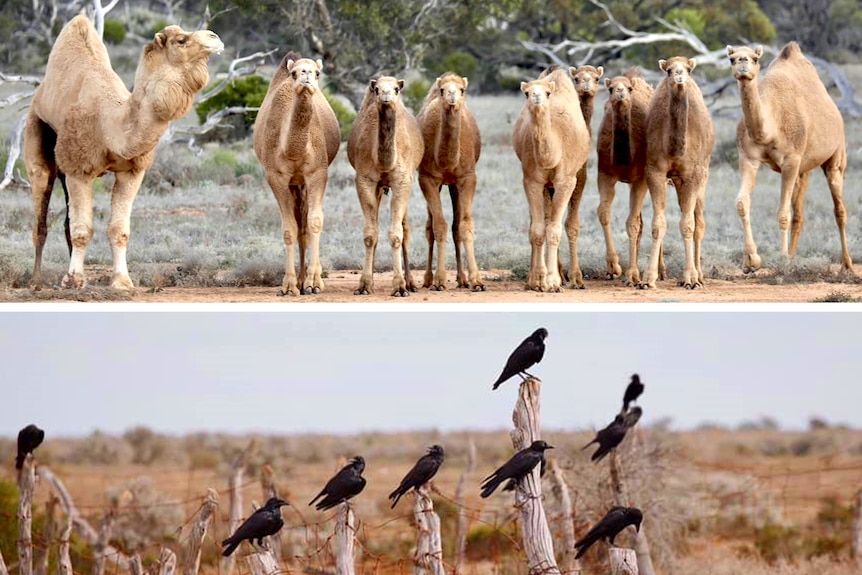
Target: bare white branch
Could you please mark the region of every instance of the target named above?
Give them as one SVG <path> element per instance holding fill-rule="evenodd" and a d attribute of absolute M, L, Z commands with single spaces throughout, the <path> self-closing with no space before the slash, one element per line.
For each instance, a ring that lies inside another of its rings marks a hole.
<path fill-rule="evenodd" d="M 260 66 L 264 65 L 266 57 L 274 53 L 277 49 L 273 49 L 266 52 L 256 52 L 248 56 L 234 59 L 229 66 L 227 76 L 220 81 L 215 87 L 204 94 L 200 92 L 196 100 L 196 104 L 202 103 L 210 99 L 225 89 L 234 78 L 249 75 L 257 71 Z M 239 68 L 236 67 L 242 63 L 251 61 L 257 60 L 254 66 L 250 66 Z"/>
<path fill-rule="evenodd" d="M 2 181 L 0 181 L 0 191 L 9 186 L 16 178 L 14 174 L 14 166 L 21 153 L 21 144 L 23 131 L 26 121 L 26 113 L 17 121 L 10 137 L 9 147 L 9 151 Z M 17 178 L 21 183 L 27 183 L 19 178 Z"/>

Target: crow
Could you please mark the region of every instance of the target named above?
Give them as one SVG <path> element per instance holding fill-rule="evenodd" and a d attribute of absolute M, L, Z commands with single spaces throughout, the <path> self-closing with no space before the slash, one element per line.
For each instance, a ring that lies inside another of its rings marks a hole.
<path fill-rule="evenodd" d="M 422 456 L 405 476 L 397 488 L 389 495 L 389 499 L 393 500 L 391 506 L 394 509 L 400 498 L 403 495 L 412 488 L 418 488 L 427 483 L 437 472 L 444 460 L 444 451 L 441 445 L 434 445 L 429 449 L 427 454 Z"/>
<path fill-rule="evenodd" d="M 517 481 L 514 479 L 510 479 L 502 489 L 502 491 L 514 491 L 517 485 Z M 545 474 L 547 465 L 547 460 L 544 458 L 542 458 L 540 466 L 540 477 L 543 478 Z"/>
<path fill-rule="evenodd" d="M 21 470 L 25 459 L 28 454 L 33 452 L 44 440 L 44 431 L 32 423 L 19 431 L 17 439 L 17 454 L 15 466 L 17 470 Z"/>
<path fill-rule="evenodd" d="M 268 500 L 264 506 L 257 510 L 242 523 L 230 537 L 222 541 L 224 548 L 222 555 L 226 557 L 231 555 L 244 539 L 253 543 L 253 540 L 257 540 L 258 545 L 262 545 L 263 538 L 275 534 L 283 527 L 284 523 L 281 514 L 280 507 L 290 504 L 286 501 L 273 497 Z"/>
<path fill-rule="evenodd" d="M 635 527 L 638 532 L 643 518 L 642 513 L 638 508 L 615 506 L 609 510 L 605 516 L 595 525 L 590 529 L 586 535 L 576 542 L 575 547 L 578 551 L 575 558 L 581 558 L 595 542 L 605 539 L 613 546 L 615 537 L 626 527 L 630 525 Z"/>
<path fill-rule="evenodd" d="M 525 376 L 534 377 L 525 370 L 540 362 L 544 354 L 545 348 L 544 340 L 548 337 L 548 331 L 544 328 L 540 328 L 535 331 L 527 338 L 511 353 L 503 370 L 498 378 L 494 383 L 492 389 L 497 389 L 501 384 L 517 374 L 521 375 L 524 380 Z"/>
<path fill-rule="evenodd" d="M 541 439 L 533 442 L 530 446 L 516 453 L 504 464 L 483 480 L 481 494 L 481 498 L 488 498 L 502 483 L 508 479 L 519 481 L 532 471 L 534 467 L 544 459 L 544 450 L 554 448 Z"/>
<path fill-rule="evenodd" d="M 314 504 L 317 500 L 325 495 L 323 499 L 318 502 L 315 508 L 320 511 L 330 509 L 341 503 L 346 501 L 360 493 L 366 485 L 366 480 L 361 475 L 365 468 L 365 459 L 361 456 L 355 456 L 329 480 L 321 491 L 308 505 Z"/>
<path fill-rule="evenodd" d="M 626 430 L 631 429 L 638 422 L 642 415 L 642 410 L 639 406 L 635 406 L 625 413 L 623 417 L 623 422 Z"/>
<path fill-rule="evenodd" d="M 637 400 L 637 398 L 644 392 L 644 386 L 641 382 L 638 374 L 634 374 L 631 376 L 631 380 L 626 389 L 624 395 L 622 413 L 625 413 L 628 409 L 630 403 Z"/>
<path fill-rule="evenodd" d="M 628 429 L 625 424 L 625 418 L 622 414 L 618 414 L 612 423 L 597 432 L 595 438 L 590 442 L 582 447 L 582 450 L 595 443 L 599 443 L 599 447 L 591 457 L 591 460 L 597 462 L 602 459 L 622 442 Z"/>

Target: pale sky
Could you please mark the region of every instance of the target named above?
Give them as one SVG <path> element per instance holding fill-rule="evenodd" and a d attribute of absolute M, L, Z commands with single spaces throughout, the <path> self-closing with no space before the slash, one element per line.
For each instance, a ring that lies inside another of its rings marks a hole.
<path fill-rule="evenodd" d="M 0 406 L 0 436 L 11 436 L 31 421 L 54 435 L 86 435 L 96 429 L 116 434 L 139 424 L 167 434 L 194 431 L 289 433 L 423 430 L 508 429 L 519 381 L 516 377 L 492 392 L 491 386 L 512 350 L 538 326 L 550 332 L 544 360 L 529 371 L 542 379 L 542 412 L 544 428 L 574 430 L 605 426 L 618 410 L 631 373 L 639 373 L 647 388 L 640 400 L 646 424 L 668 417 L 679 430 L 710 421 L 730 425 L 770 415 L 786 428 L 804 428 L 812 415 L 862 428 L 862 343 L 859 312 L 744 312 L 421 311 L 313 311 L 235 311 L 7 312 L 0 314 Z"/>

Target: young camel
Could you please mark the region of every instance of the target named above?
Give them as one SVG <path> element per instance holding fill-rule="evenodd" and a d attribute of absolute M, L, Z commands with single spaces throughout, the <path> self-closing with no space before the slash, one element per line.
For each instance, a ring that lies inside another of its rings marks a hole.
<path fill-rule="evenodd" d="M 364 228 L 365 258 L 360 283 L 354 295 L 367 295 L 373 291 L 373 265 L 379 233 L 378 216 L 382 194 L 391 190 L 389 239 L 393 256 L 393 296 L 405 297 L 416 288 L 409 267 L 407 251 L 409 239 L 409 228 L 407 220 L 408 206 L 414 174 L 423 159 L 424 147 L 421 130 L 413 115 L 405 108 L 399 97 L 405 81 L 386 76 L 371 81 L 351 130 L 347 148 L 349 162 L 356 171 L 355 183 L 365 222 Z"/>
<path fill-rule="evenodd" d="M 598 162 L 598 187 L 600 198 L 598 217 L 603 229 L 606 243 L 606 279 L 614 279 L 622 273 L 614 245 L 610 222 L 616 182 L 630 184 L 629 211 L 626 226 L 629 243 L 629 264 L 626 274 L 626 284 L 633 287 L 639 283 L 638 252 L 643 227 L 642 208 L 648 190 L 645 174 L 647 140 L 646 131 L 646 117 L 654 90 L 643 78 L 639 70 L 632 68 L 623 75 L 605 79 L 604 85 L 609 91 L 609 98 L 606 104 L 597 142 Z M 659 277 L 664 278 L 664 263 L 660 253 Z"/>
<path fill-rule="evenodd" d="M 47 211 L 55 177 L 64 173 L 69 195 L 70 231 L 72 250 L 69 268 L 62 281 L 62 286 L 80 288 L 85 284 L 84 270 L 85 252 L 93 233 L 93 181 L 108 171 L 115 173 L 107 235 L 112 248 L 113 268 L 111 288 L 133 289 L 126 262 L 132 204 L 146 171 L 152 165 L 155 149 L 169 122 L 186 114 L 192 106 L 195 93 L 205 86 L 209 80 L 207 65 L 210 54 L 223 51 L 224 45 L 216 34 L 206 29 L 191 33 L 170 25 L 154 35 L 154 40 L 145 46 L 135 77 L 134 90 L 131 94 L 111 67 L 107 51 L 94 27 L 84 15 L 72 19 L 61 31 L 49 55 L 44 81 L 36 90 L 29 110 L 25 128 L 25 160 L 32 189 L 35 212 L 34 232 L 35 262 L 31 284 L 35 289 L 41 286 L 41 260 L 47 233 Z"/>
<path fill-rule="evenodd" d="M 755 48 L 727 46 L 727 52 L 741 95 L 743 118 L 738 125 L 737 136 L 741 185 L 737 201 L 737 209 L 742 221 L 745 237 L 744 273 L 751 273 L 762 266 L 752 234 L 749 214 L 751 197 L 759 168 L 763 164 L 780 173 L 782 182 L 777 222 L 781 231 L 781 254 L 795 255 L 803 223 L 803 205 L 811 173 L 818 166 L 822 168 L 832 195 L 835 218 L 839 231 L 842 249 L 842 268 L 852 270 L 852 262 L 846 239 L 846 211 L 843 199 L 843 183 L 847 160 L 843 118 L 832 98 L 828 94 L 813 65 L 804 57 L 798 44 L 790 41 L 772 62 L 758 85 L 762 47 Z M 791 232 L 788 246 L 788 228 Z"/>
<path fill-rule="evenodd" d="M 530 211 L 531 266 L 525 289 L 558 292 L 563 288 L 558 263 L 558 250 L 561 238 L 563 216 L 575 189 L 578 175 L 588 156 L 590 137 L 579 104 L 573 83 L 567 70 L 553 69 L 534 81 L 520 83 L 527 100 L 516 123 L 513 136 L 513 146 L 522 166 L 524 188 Z M 571 228 L 567 226 L 571 256 L 570 275 L 575 288 L 584 286 L 577 255 L 578 216 L 576 206 Z M 547 266 L 545 259 L 545 243 L 547 243 Z M 548 202 L 545 194 L 551 195 Z"/>
<path fill-rule="evenodd" d="M 319 252 L 320 235 L 324 219 L 322 203 L 328 177 L 328 168 L 337 154 L 340 144 L 340 129 L 334 112 L 317 85 L 323 61 L 304 59 L 292 52 L 284 57 L 272 80 L 255 122 L 254 137 L 254 148 L 280 209 L 286 254 L 285 274 L 279 295 L 318 294 L 324 289 Z M 300 273 L 297 282 L 294 245 L 299 243 Z M 305 250 L 310 242 L 311 251 L 307 269 Z"/>
<path fill-rule="evenodd" d="M 424 143 L 424 156 L 419 167 L 419 183 L 428 206 L 426 233 L 429 249 L 423 286 L 435 290 L 446 290 L 446 224 L 440 194 L 443 184 L 448 186 L 453 208 L 452 233 L 457 264 L 457 286 L 479 291 L 485 291 L 474 256 L 474 228 L 472 214 L 472 205 L 477 183 L 476 166 L 481 150 L 480 133 L 474 116 L 467 106 L 466 97 L 468 78 L 447 72 L 433 84 L 416 119 L 422 131 Z M 432 262 L 435 240 L 438 245 L 436 273 L 432 273 Z M 469 276 L 465 273 L 461 256 L 462 243 L 467 260 Z"/>
<path fill-rule="evenodd" d="M 685 247 L 685 267 L 680 285 L 690 289 L 702 287 L 704 279 L 701 267 L 701 242 L 705 232 L 704 203 L 711 153 L 714 146 L 714 127 L 700 90 L 691 75 L 696 63 L 694 59 L 676 57 L 659 61 L 660 68 L 667 74 L 657 88 L 650 105 L 646 123 L 647 149 L 646 177 L 653 208 L 652 236 L 653 242 L 649 265 L 638 288 L 655 288 L 659 272 L 659 260 L 666 228 L 665 214 L 668 179 L 672 180 L 676 189 L 681 212 L 680 229 Z"/>

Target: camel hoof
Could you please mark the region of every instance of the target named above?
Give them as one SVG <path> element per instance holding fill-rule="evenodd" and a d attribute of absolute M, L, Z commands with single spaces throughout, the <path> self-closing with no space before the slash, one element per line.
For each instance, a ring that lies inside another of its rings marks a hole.
<path fill-rule="evenodd" d="M 562 293 L 563 291 L 562 286 L 552 286 L 554 287 L 549 287 L 547 291 L 549 293 Z"/>
<path fill-rule="evenodd" d="M 746 275 L 753 273 L 757 270 L 756 269 L 750 266 L 744 266 L 743 269 L 743 273 Z"/>
<path fill-rule="evenodd" d="M 286 290 L 280 289 L 277 293 L 277 297 L 293 296 L 297 294 L 291 289 Z"/>
<path fill-rule="evenodd" d="M 481 284 L 476 284 L 478 285 L 473 286 L 472 291 L 475 292 L 483 292 L 487 291 L 487 289 L 485 285 Z"/>
<path fill-rule="evenodd" d="M 84 283 L 83 279 L 77 278 L 76 274 L 72 273 L 73 274 L 67 273 L 63 278 L 61 282 L 61 287 L 65 289 L 78 289 L 83 287 Z"/>
<path fill-rule="evenodd" d="M 408 297 L 409 295 L 409 291 L 405 288 L 397 288 L 390 294 L 394 297 Z"/>
<path fill-rule="evenodd" d="M 656 286 L 651 286 L 649 283 L 645 282 L 640 282 L 637 284 L 637 288 L 642 290 L 646 290 L 654 288 Z"/>
<path fill-rule="evenodd" d="M 310 295 L 314 293 L 314 288 L 310 287 L 312 286 L 308 286 L 303 288 L 301 292 L 303 296 L 304 295 Z"/>
<path fill-rule="evenodd" d="M 361 288 L 354 291 L 354 295 L 369 295 L 369 291 L 368 290 L 364 288 Z"/>
<path fill-rule="evenodd" d="M 439 285 L 432 285 L 430 289 L 433 291 L 437 291 L 441 292 L 446 291 L 446 286 L 442 284 L 437 284 Z"/>

